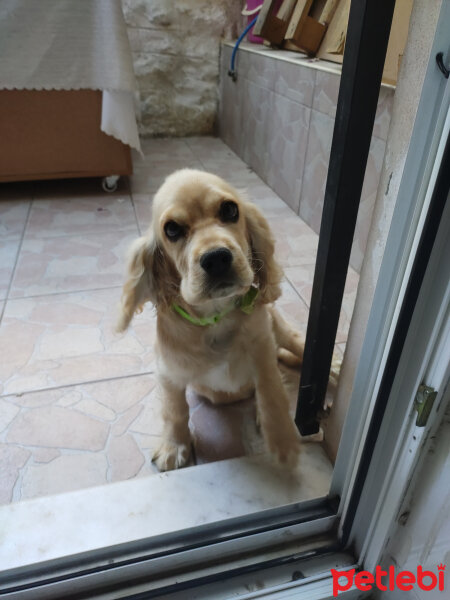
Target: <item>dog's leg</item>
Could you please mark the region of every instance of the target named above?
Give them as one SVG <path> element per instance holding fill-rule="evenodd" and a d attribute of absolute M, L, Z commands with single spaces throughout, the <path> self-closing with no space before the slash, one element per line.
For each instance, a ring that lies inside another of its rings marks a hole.
<path fill-rule="evenodd" d="M 186 401 L 185 390 L 177 387 L 165 379 L 161 379 L 160 383 L 162 406 L 162 415 L 164 424 L 163 435 L 163 442 L 152 458 L 159 470 L 164 471 L 171 470 L 185 466 L 188 462 L 191 450 L 191 441 L 189 428 L 188 424 L 189 420 L 189 409 Z"/>
<path fill-rule="evenodd" d="M 289 412 L 289 401 L 277 363 L 276 345 L 272 337 L 268 335 L 264 343 L 255 343 L 252 351 L 253 365 L 254 370 L 258 419 L 264 438 L 271 452 L 276 455 L 280 462 L 294 465 L 298 456 L 300 437 L 296 426 Z"/>
<path fill-rule="evenodd" d="M 298 367 L 302 365 L 304 346 L 304 337 L 298 332 L 293 329 L 277 310 L 273 304 L 267 307 L 271 316 L 272 326 L 278 348 L 278 359 L 289 367 Z"/>
<path fill-rule="evenodd" d="M 301 367 L 303 359 L 304 346 L 305 340 L 301 333 L 295 331 L 276 309 L 274 305 L 270 305 L 268 308 L 272 321 L 272 326 L 278 348 L 277 349 L 277 355 L 279 360 L 288 367 Z M 329 379 L 332 386 L 337 387 L 342 361 L 334 352 L 332 361 Z"/>

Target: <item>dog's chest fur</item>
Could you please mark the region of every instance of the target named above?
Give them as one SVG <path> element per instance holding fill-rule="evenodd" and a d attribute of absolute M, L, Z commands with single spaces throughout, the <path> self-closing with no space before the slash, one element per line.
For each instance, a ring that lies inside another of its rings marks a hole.
<path fill-rule="evenodd" d="M 164 359 L 161 366 L 166 375 L 171 374 L 171 379 L 176 378 L 184 384 L 200 385 L 214 390 L 233 393 L 250 384 L 251 374 L 250 358 L 245 349 L 245 335 L 241 323 L 225 319 L 222 323 L 206 328 L 190 331 L 191 335 L 194 333 L 189 353 L 178 351 L 174 348 L 161 348 Z"/>

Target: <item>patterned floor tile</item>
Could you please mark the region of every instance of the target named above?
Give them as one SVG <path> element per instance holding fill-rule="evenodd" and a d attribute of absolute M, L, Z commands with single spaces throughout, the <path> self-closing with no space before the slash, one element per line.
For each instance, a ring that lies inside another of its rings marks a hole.
<path fill-rule="evenodd" d="M 185 168 L 203 169 L 202 163 L 194 154 L 184 139 L 176 138 L 156 138 L 152 139 L 143 140 L 142 145 L 143 155 L 134 154 L 134 173 L 129 179 L 130 188 L 133 195 L 140 194 L 151 194 L 157 191 L 160 186 L 168 175 L 177 170 Z"/>
<path fill-rule="evenodd" d="M 346 342 L 349 329 L 359 281 L 359 275 L 349 266 L 345 287 L 341 313 L 338 328 L 336 340 L 337 343 Z M 311 264 L 297 267 L 285 268 L 285 274 L 287 278 L 304 301 L 308 307 L 310 304 L 315 265 Z"/>
<path fill-rule="evenodd" d="M 14 200 L 5 200 L 0 197 L 0 238 L 3 242 L 6 239 L 11 237 L 16 238 L 21 236 L 24 230 L 27 219 L 31 201 L 18 199 Z"/>
<path fill-rule="evenodd" d="M 77 196 L 57 197 L 50 199 L 42 199 L 33 201 L 28 223 L 25 234 L 25 238 L 43 238 L 78 234 L 99 233 L 117 231 L 135 230 L 136 224 L 134 212 L 129 194 L 119 195 L 114 194 L 110 195 L 93 196 Z"/>
<path fill-rule="evenodd" d="M 7 296 L 8 290 L 10 286 L 16 262 L 21 241 L 19 237 L 13 237 L 9 236 L 4 239 L 0 239 L 0 299 L 5 299 Z"/>
<path fill-rule="evenodd" d="M 141 235 L 145 233 L 150 225 L 152 213 L 152 209 L 153 193 L 146 193 L 142 194 L 134 193 L 132 195 L 132 199 L 134 206 L 138 225 Z"/>
<path fill-rule="evenodd" d="M 269 221 L 269 225 L 272 219 L 278 217 L 297 218 L 297 216 L 280 198 L 274 191 L 261 181 L 255 184 L 240 188 L 239 191 L 243 192 L 244 196 L 245 197 L 260 208 L 264 215 Z"/>
<path fill-rule="evenodd" d="M 121 285 L 124 280 L 126 251 L 138 234 L 137 226 L 133 232 L 113 232 L 49 238 L 29 238 L 24 241 L 21 248 L 10 293 L 10 298 L 15 298 L 64 292 L 103 288 Z"/>
<path fill-rule="evenodd" d="M 276 241 L 276 255 L 281 264 L 284 268 L 292 266 L 304 265 L 314 263 L 316 257 L 318 241 L 318 235 L 305 223 L 297 217 L 289 216 L 284 217 L 276 217 L 270 220 L 270 225 Z"/>
<path fill-rule="evenodd" d="M 199 158 L 198 153 L 194 153 L 188 143 L 186 138 L 147 138 L 141 140 L 141 145 L 143 156 L 140 161 L 139 155 L 134 155 L 134 167 L 139 168 L 144 164 L 150 164 L 156 162 L 168 162 L 172 161 L 183 162 L 187 162 L 195 160 Z"/>
<path fill-rule="evenodd" d="M 0 328 L 0 354 L 3 358 L 0 365 L 0 394 L 21 393 L 27 391 L 147 372 L 153 369 L 153 345 L 155 337 L 155 316 L 150 306 L 134 319 L 132 327 L 124 334 L 118 335 L 113 331 L 121 292 L 120 287 L 105 290 L 71 293 L 8 301 Z"/>
<path fill-rule="evenodd" d="M 150 375 L 143 375 L 36 392 L 26 393 L 0 400 L 1 417 L 0 424 L 0 504 L 45 495 L 73 490 L 131 478 L 140 473 L 146 464 L 147 472 L 155 472 L 156 468 L 151 465 L 152 452 L 160 441 L 161 423 L 159 417 L 139 422 L 137 415 L 144 413 L 159 415 L 159 405 L 154 393 L 155 379 Z M 145 436 L 149 441 L 144 442 L 139 436 Z M 134 411 L 134 418 L 130 418 L 130 411 Z"/>

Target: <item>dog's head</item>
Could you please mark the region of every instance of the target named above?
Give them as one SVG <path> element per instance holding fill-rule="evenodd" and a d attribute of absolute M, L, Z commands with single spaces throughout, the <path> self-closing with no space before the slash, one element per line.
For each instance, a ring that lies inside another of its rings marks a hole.
<path fill-rule="evenodd" d="M 187 305 L 199 307 L 213 300 L 242 296 L 254 282 L 259 288 L 259 301 L 266 303 L 274 301 L 280 294 L 281 269 L 274 259 L 274 243 L 266 220 L 256 207 L 243 199 L 236 190 L 219 177 L 209 173 L 188 169 L 184 169 L 169 176 L 155 195 L 152 210 L 152 222 L 146 235 L 136 240 L 130 250 L 127 281 L 124 286 L 118 330 L 123 330 L 127 327 L 134 313 L 140 310 L 145 302 L 150 301 L 158 307 L 169 306 L 181 300 Z"/>

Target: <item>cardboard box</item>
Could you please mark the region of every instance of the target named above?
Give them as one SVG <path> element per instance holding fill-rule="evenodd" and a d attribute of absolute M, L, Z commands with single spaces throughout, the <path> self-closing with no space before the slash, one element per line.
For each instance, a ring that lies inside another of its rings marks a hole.
<path fill-rule="evenodd" d="M 385 83 L 395 85 L 397 81 L 399 69 L 406 44 L 409 27 L 409 23 L 412 10 L 413 0 L 397 0 L 394 11 L 393 19 L 384 68 L 382 81 Z M 342 63 L 343 59 L 350 6 L 350 0 L 340 0 L 333 18 L 330 24 L 317 54 L 319 58 L 333 62 Z"/>

